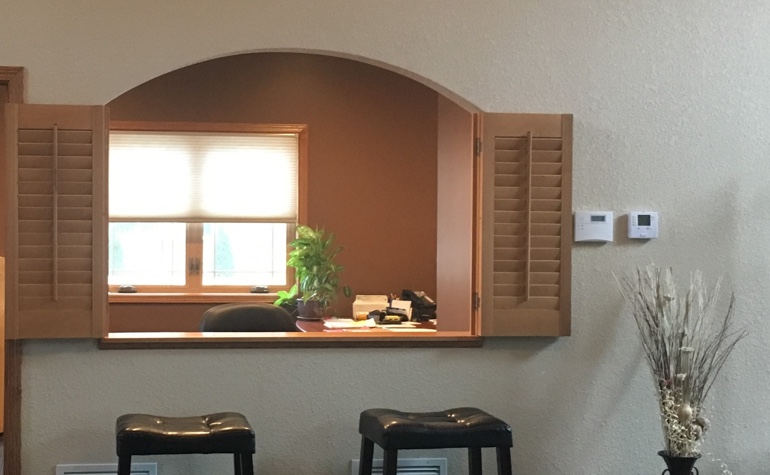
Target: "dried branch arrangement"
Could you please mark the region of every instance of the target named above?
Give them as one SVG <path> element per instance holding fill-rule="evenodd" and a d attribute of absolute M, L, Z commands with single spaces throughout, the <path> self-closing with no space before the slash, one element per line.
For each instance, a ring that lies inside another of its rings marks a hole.
<path fill-rule="evenodd" d="M 704 283 L 700 271 L 691 275 L 689 289 L 683 295 L 678 293 L 670 268 L 661 268 L 652 265 L 638 269 L 634 276 L 618 280 L 624 298 L 629 303 L 639 331 L 643 348 L 656 385 L 667 455 L 689 457 L 698 455 L 703 433 L 709 428 L 709 421 L 702 415 L 704 401 L 728 357 L 738 342 L 746 336 L 746 330 L 733 328 L 732 315 L 734 295 L 730 295 L 729 306 L 720 313 L 717 307 L 721 285 L 721 278 L 710 291 Z"/>

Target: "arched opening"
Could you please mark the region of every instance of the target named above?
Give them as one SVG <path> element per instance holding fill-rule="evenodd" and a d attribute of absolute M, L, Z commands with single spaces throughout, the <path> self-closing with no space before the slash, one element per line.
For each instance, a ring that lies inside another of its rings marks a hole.
<path fill-rule="evenodd" d="M 468 331 L 471 327 L 473 212 L 473 114 L 430 87 L 396 72 L 354 60 L 317 54 L 272 52 L 244 54 L 214 59 L 173 71 L 130 90 L 108 103 L 112 121 L 185 122 L 275 124 L 306 124 L 308 128 L 308 155 L 305 217 L 308 225 L 322 227 L 336 235 L 336 241 L 345 248 L 339 259 L 344 268 L 342 279 L 357 294 L 400 293 L 402 289 L 423 290 L 440 302 L 440 321 L 447 329 Z M 124 301 L 110 305 L 110 331 L 193 331 L 200 315 L 211 303 L 152 304 L 140 313 Z M 334 307 L 339 315 L 350 316 L 352 299 L 341 295 Z"/>

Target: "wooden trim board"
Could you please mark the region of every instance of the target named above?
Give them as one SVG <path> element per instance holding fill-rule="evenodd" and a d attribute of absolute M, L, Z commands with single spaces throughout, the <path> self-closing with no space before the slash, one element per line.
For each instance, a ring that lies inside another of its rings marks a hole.
<path fill-rule="evenodd" d="M 19 475 L 21 471 L 21 341 L 7 341 L 5 345 L 4 362 L 4 383 L 3 430 L 4 456 L 3 475 Z M 8 67 L 0 66 L 0 83 L 6 87 L 7 93 L 6 99 L 10 103 L 24 103 L 25 93 L 25 69 L 21 67 Z M 0 153 L 3 153 L 4 147 L 0 147 Z M 1 338 L 5 340 L 4 333 Z"/>

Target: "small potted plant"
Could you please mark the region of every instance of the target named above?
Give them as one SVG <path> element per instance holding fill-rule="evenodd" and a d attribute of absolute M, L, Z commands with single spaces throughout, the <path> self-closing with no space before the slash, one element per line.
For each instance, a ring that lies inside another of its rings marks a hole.
<path fill-rule="evenodd" d="M 302 319 L 315 320 L 323 318 L 330 304 L 337 296 L 339 284 L 339 274 L 344 268 L 334 262 L 336 256 L 344 248 L 333 245 L 334 237 L 332 233 L 327 235 L 323 229 L 300 225 L 297 229 L 297 238 L 290 244 L 292 248 L 286 265 L 296 268 L 297 285 L 283 296 L 279 295 L 279 300 L 289 301 L 296 297 L 298 318 Z"/>
<path fill-rule="evenodd" d="M 295 284 L 287 291 L 283 290 L 277 291 L 277 297 L 278 297 L 274 303 L 274 305 L 281 307 L 288 311 L 291 316 L 295 317 L 297 313 L 297 308 L 298 292 L 297 285 Z"/>

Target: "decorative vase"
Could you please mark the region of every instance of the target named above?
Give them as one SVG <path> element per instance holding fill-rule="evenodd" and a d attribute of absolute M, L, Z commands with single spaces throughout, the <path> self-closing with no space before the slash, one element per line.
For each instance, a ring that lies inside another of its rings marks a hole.
<path fill-rule="evenodd" d="M 657 452 L 664 460 L 668 468 L 663 471 L 661 475 L 699 475 L 699 471 L 694 465 L 700 456 L 698 455 L 689 457 L 683 456 L 671 456 L 667 454 L 664 450 Z"/>
<path fill-rule="evenodd" d="M 297 318 L 303 320 L 322 320 L 324 315 L 324 310 L 321 306 L 319 301 L 311 300 L 306 302 L 302 299 L 297 299 L 297 306 L 298 314 Z"/>

